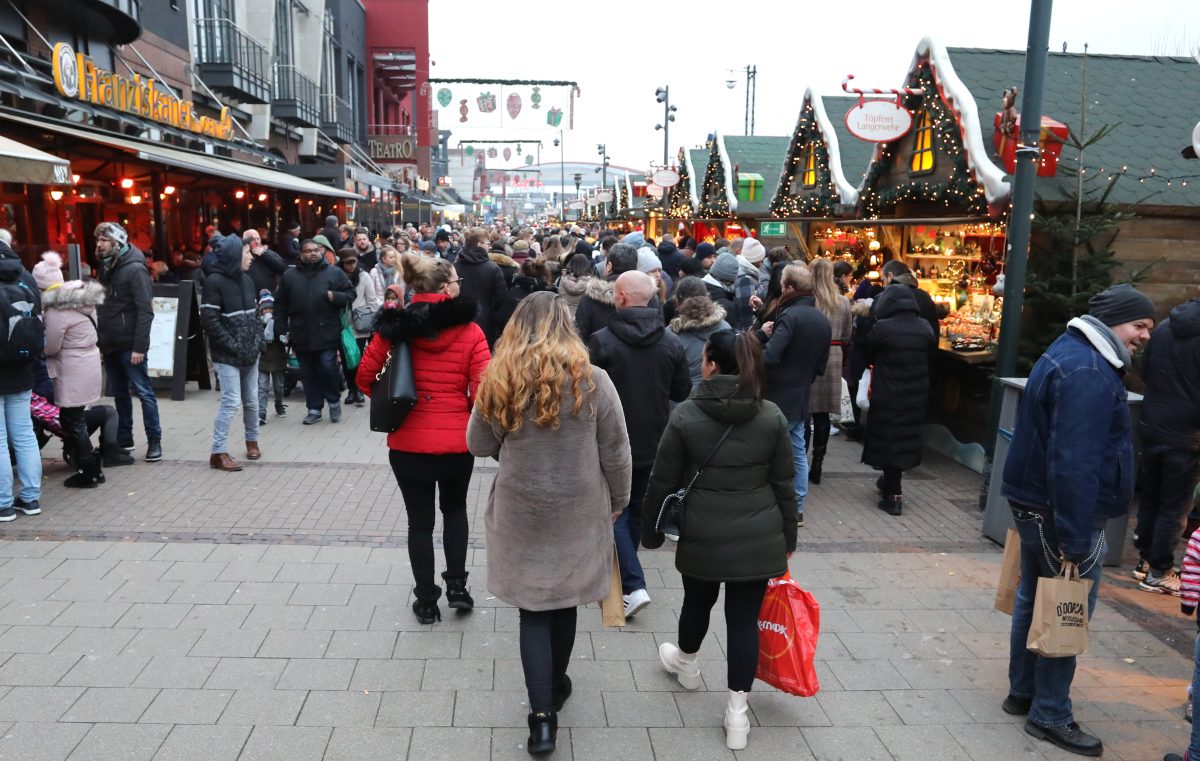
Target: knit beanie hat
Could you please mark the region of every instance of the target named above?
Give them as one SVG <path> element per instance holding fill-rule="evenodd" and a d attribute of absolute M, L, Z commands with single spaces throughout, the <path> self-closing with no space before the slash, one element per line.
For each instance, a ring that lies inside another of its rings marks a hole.
<path fill-rule="evenodd" d="M 1152 301 L 1129 284 L 1118 284 L 1109 288 L 1092 297 L 1089 301 L 1089 314 L 1109 327 L 1142 319 L 1154 319 L 1155 309 Z"/>
<path fill-rule="evenodd" d="M 736 256 L 730 252 L 725 252 L 718 256 L 716 261 L 710 269 L 709 274 L 715 279 L 723 283 L 732 283 L 736 280 L 739 269 L 739 265 Z"/>
<path fill-rule="evenodd" d="M 635 248 L 640 248 L 645 242 L 645 239 L 643 233 L 639 231 L 634 231 L 626 234 L 620 241 Z"/>
<path fill-rule="evenodd" d="M 662 264 L 659 258 L 653 249 L 648 246 L 644 246 L 638 249 L 638 259 L 637 268 L 639 272 L 648 273 L 658 270 L 662 270 Z"/>
<path fill-rule="evenodd" d="M 754 238 L 746 238 L 743 243 L 741 255 L 749 262 L 756 265 L 761 263 L 766 256 L 766 250 L 762 243 Z"/>
<path fill-rule="evenodd" d="M 274 298 L 270 290 L 266 289 L 262 289 L 259 293 L 258 302 L 259 311 L 265 308 L 274 308 Z"/>
<path fill-rule="evenodd" d="M 44 291 L 60 285 L 65 281 L 62 272 L 62 258 L 58 253 L 50 251 L 42 254 L 41 259 L 33 268 L 32 273 L 39 288 Z"/>
<path fill-rule="evenodd" d="M 695 249 L 695 258 L 701 261 L 716 254 L 716 247 L 711 243 L 705 242 L 697 245 Z"/>
<path fill-rule="evenodd" d="M 97 226 L 95 233 L 95 237 L 106 237 L 116 242 L 119 246 L 124 247 L 128 242 L 128 234 L 124 227 L 115 222 L 103 222 Z"/>

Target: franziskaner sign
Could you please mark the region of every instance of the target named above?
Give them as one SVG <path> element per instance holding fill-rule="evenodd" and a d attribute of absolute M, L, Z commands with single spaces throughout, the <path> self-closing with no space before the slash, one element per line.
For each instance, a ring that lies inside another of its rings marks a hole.
<path fill-rule="evenodd" d="M 233 126 L 229 108 L 222 106 L 220 119 L 197 115 L 193 102 L 178 99 L 167 90 L 158 88 L 155 80 L 134 74 L 131 79 L 97 67 L 88 55 L 75 52 L 68 43 L 59 43 L 54 46 L 52 57 L 53 78 L 59 94 L 116 110 L 134 114 L 150 120 L 217 139 L 228 140 L 233 139 Z"/>

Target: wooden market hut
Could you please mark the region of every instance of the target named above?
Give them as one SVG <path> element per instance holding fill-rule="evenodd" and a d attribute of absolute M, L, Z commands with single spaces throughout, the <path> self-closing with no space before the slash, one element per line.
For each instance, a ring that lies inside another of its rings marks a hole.
<path fill-rule="evenodd" d="M 779 176 L 790 138 L 774 136 L 726 136 L 714 132 L 702 180 L 697 190 L 699 196 L 696 215 L 697 222 L 708 234 L 697 235 L 698 238 L 720 235 L 725 237 L 744 236 L 757 229 L 757 221 L 770 217 L 771 196 L 764 186 L 767 178 L 773 181 Z"/>

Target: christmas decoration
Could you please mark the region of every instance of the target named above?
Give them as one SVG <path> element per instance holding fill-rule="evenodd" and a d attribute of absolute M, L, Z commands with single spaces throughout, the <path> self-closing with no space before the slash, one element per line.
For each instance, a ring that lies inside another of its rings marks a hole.
<path fill-rule="evenodd" d="M 527 166 L 533 164 L 534 160 L 534 156 L 531 154 L 525 156 L 525 163 Z"/>
<path fill-rule="evenodd" d="M 540 108 L 540 104 L 542 97 L 540 93 L 540 87 L 534 86 L 532 89 L 532 93 L 530 97 L 531 103 L 531 107 L 536 110 Z"/>
<path fill-rule="evenodd" d="M 478 96 L 476 100 L 478 109 L 482 113 L 493 113 L 497 107 L 496 96 L 489 91 L 485 91 Z"/>
<path fill-rule="evenodd" d="M 493 147 L 488 149 L 487 154 L 488 158 L 497 158 L 498 152 L 496 148 Z"/>
<path fill-rule="evenodd" d="M 678 165 L 679 181 L 668 188 L 664 203 L 665 214 L 668 218 L 677 219 L 689 219 L 693 216 L 694 212 L 689 188 L 691 184 L 688 171 L 688 165 L 682 148 L 678 155 Z"/>
<path fill-rule="evenodd" d="M 563 114 L 562 110 L 557 107 L 552 107 L 547 113 L 546 121 L 548 125 L 555 128 L 559 127 L 562 121 Z"/>
<path fill-rule="evenodd" d="M 822 99 L 810 89 L 806 93 L 785 161 L 781 183 L 770 205 L 774 217 L 791 218 L 814 216 L 832 216 L 834 204 L 853 203 L 858 193 L 843 177 L 838 156 L 837 136 L 825 112 Z"/>
<path fill-rule="evenodd" d="M 506 99 L 506 109 L 511 119 L 516 119 L 521 111 L 522 105 L 522 101 L 520 95 L 517 93 L 510 93 Z"/>
<path fill-rule="evenodd" d="M 464 123 L 468 121 L 468 108 L 467 103 L 469 102 L 465 99 L 460 100 L 460 106 L 459 110 L 460 114 L 460 122 Z"/>
<path fill-rule="evenodd" d="M 475 151 L 474 146 L 469 145 L 465 147 L 465 152 L 467 156 L 473 156 Z"/>
<path fill-rule="evenodd" d="M 1039 134 L 1039 143 L 1040 153 L 1037 176 L 1042 177 L 1052 177 L 1057 174 L 1058 162 L 1064 144 L 1068 138 L 1068 129 L 1066 125 L 1046 116 L 1042 116 Z M 1016 151 L 1020 126 L 1020 116 L 1015 116 L 1016 132 L 1009 134 L 1004 131 L 1004 113 L 996 113 L 994 119 L 995 132 L 993 136 L 996 153 L 1005 171 L 1011 174 L 1016 171 Z"/>
<path fill-rule="evenodd" d="M 738 199 L 741 201 L 756 201 L 760 199 L 762 195 L 764 179 L 760 174 L 754 173 L 742 173 L 738 175 Z"/>
<path fill-rule="evenodd" d="M 515 152 L 518 156 L 522 155 L 522 145 L 521 143 L 517 143 L 516 147 Z"/>
<path fill-rule="evenodd" d="M 715 138 L 711 141 L 710 154 L 700 194 L 700 205 L 697 213 L 699 217 L 707 219 L 717 219 L 726 218 L 731 216 L 728 199 L 725 190 L 725 173 L 722 160 L 719 154 L 719 139 Z"/>
<path fill-rule="evenodd" d="M 453 98 L 451 90 L 443 87 L 437 91 L 437 100 L 441 107 L 446 107 L 451 103 Z"/>
<path fill-rule="evenodd" d="M 505 147 L 502 154 L 505 161 L 509 161 L 512 157 L 512 153 L 511 148 Z"/>

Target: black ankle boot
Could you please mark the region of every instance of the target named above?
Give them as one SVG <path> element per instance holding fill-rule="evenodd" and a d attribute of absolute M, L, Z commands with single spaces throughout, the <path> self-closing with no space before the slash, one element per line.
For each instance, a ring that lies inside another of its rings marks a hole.
<path fill-rule="evenodd" d="M 441 614 L 435 599 L 427 600 L 418 599 L 413 602 L 412 609 L 420 624 L 425 625 L 433 624 L 436 621 L 441 621 Z"/>
<path fill-rule="evenodd" d="M 466 584 L 467 575 L 460 578 L 456 577 L 447 577 L 444 572 L 442 576 L 446 586 L 446 595 L 448 607 L 456 610 L 469 611 L 473 610 L 473 600 L 468 592 Z"/>
<path fill-rule="evenodd" d="M 64 485 L 69 488 L 94 488 L 106 481 L 100 465 L 100 456 L 93 452 L 82 459 L 75 474 L 65 480 Z"/>
<path fill-rule="evenodd" d="M 124 449 L 114 443 L 106 443 L 101 446 L 103 467 L 129 466 L 135 464 L 135 459 Z"/>
<path fill-rule="evenodd" d="M 902 495 L 893 495 L 881 497 L 878 507 L 882 510 L 893 516 L 899 516 L 902 514 L 903 500 Z"/>
<path fill-rule="evenodd" d="M 823 460 L 826 453 L 826 449 L 822 448 L 820 449 L 814 449 L 812 462 L 810 466 L 809 475 L 809 482 L 815 484 L 821 484 Z"/>
<path fill-rule="evenodd" d="M 528 716 L 528 722 L 530 733 L 527 742 L 527 752 L 531 755 L 542 755 L 554 752 L 556 744 L 557 726 L 557 718 L 554 712 L 541 712 L 535 713 L 531 712 Z"/>

